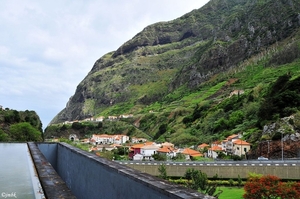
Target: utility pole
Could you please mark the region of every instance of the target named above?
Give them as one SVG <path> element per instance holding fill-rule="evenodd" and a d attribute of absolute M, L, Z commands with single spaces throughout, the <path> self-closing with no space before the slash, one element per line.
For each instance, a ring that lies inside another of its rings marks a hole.
<path fill-rule="evenodd" d="M 281 149 L 282 153 L 281 156 L 282 154 L 282 162 L 284 160 L 283 153 L 284 155 L 283 150 L 283 133 L 281 133 L 281 145 L 282 151 Z"/>
<path fill-rule="evenodd" d="M 270 150 L 270 140 L 267 140 L 268 144 L 268 159 L 270 159 L 270 154 L 269 156 Z"/>

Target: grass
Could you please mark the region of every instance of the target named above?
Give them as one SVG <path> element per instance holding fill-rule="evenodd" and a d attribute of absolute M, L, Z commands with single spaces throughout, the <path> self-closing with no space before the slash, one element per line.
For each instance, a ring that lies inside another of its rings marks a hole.
<path fill-rule="evenodd" d="M 219 187 L 218 186 L 217 191 L 220 190 L 224 191 L 220 194 L 219 199 L 243 199 L 244 190 L 243 187 L 239 188 L 235 187 Z"/>

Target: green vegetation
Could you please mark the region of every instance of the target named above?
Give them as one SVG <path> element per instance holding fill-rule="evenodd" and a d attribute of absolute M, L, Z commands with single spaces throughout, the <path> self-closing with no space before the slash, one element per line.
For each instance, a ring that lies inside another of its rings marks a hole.
<path fill-rule="evenodd" d="M 168 175 L 167 177 L 166 165 L 165 164 L 161 164 L 158 169 L 159 174 L 158 178 L 159 177 L 163 179 L 167 179 Z"/>
<path fill-rule="evenodd" d="M 217 197 L 222 193 L 221 191 L 217 191 L 217 184 L 209 184 L 208 182 L 207 175 L 199 170 L 191 169 L 187 169 L 187 170 L 184 176 L 187 181 L 187 187 L 202 192 L 202 193 L 216 197 Z"/>
<path fill-rule="evenodd" d="M 267 198 L 278 198 L 282 199 L 299 198 L 300 192 L 300 183 L 298 182 L 282 182 L 278 177 L 270 175 L 263 176 L 261 175 L 250 175 L 244 187 L 245 193 L 243 197 L 246 199 Z"/>
<path fill-rule="evenodd" d="M 210 179 L 207 178 L 207 175 L 199 170 L 191 169 L 187 169 L 184 178 L 176 179 L 171 179 L 173 178 L 168 179 L 170 182 L 183 185 L 203 193 L 206 194 L 214 196 L 221 199 L 228 199 L 226 198 L 238 199 L 243 198 L 243 194 L 245 193 L 243 187 L 246 182 L 242 181 L 239 177 L 235 180 L 231 179 L 227 180 L 223 180 L 219 179 L 217 175 Z M 160 173 L 164 173 L 164 177 L 166 175 L 163 171 L 163 165 Z M 167 177 L 163 178 L 166 179 Z"/>
<path fill-rule="evenodd" d="M 42 125 L 40 120 L 37 114 L 33 111 L 21 111 L 11 110 L 7 108 L 4 110 L 0 109 L 0 142 L 17 142 L 38 141 L 42 141 L 43 139 L 42 129 Z"/>
<path fill-rule="evenodd" d="M 58 137 L 67 137 L 74 132 L 79 138 L 89 137 L 92 133 L 121 134 L 142 137 L 159 142 L 169 141 L 180 147 L 195 145 L 225 139 L 229 134 L 243 133 L 243 139 L 252 144 L 254 150 L 259 141 L 266 139 L 279 139 L 277 133 L 273 132 L 268 135 L 263 135 L 263 126 L 273 123 L 279 124 L 281 118 L 292 115 L 296 116 L 288 122 L 293 128 L 288 125 L 281 126 L 286 133 L 292 133 L 299 129 L 300 99 L 299 93 L 300 71 L 300 34 L 297 15 L 300 5 L 299 1 L 291 0 L 291 2 L 262 0 L 256 2 L 232 0 L 233 1 L 211 1 L 208 6 L 200 10 L 196 10 L 170 22 L 152 24 L 123 45 L 117 51 L 109 53 L 98 60 L 90 73 L 79 85 L 68 107 L 61 112 L 54 120 L 52 126 L 46 127 L 45 138 Z M 108 117 L 112 115 L 117 116 L 122 114 L 133 114 L 133 118 L 111 121 L 105 120 L 101 123 L 82 124 L 82 126 L 62 125 L 67 116 L 73 118 L 84 118 L 88 115 Z M 240 93 L 230 94 L 239 89 Z"/>
<path fill-rule="evenodd" d="M 245 192 L 243 188 L 231 187 L 219 187 L 218 186 L 217 191 L 222 191 L 222 194 L 220 194 L 219 199 L 243 199 L 243 196 Z"/>
<path fill-rule="evenodd" d="M 233 133 L 244 132 L 244 138 L 251 142 L 257 141 L 260 137 L 262 125 L 291 114 L 299 112 L 299 80 L 299 70 L 300 60 L 277 68 L 264 68 L 259 65 L 254 67 L 245 67 L 240 72 L 230 75 L 230 79 L 224 80 L 229 74 L 220 74 L 216 76 L 210 81 L 202 84 L 198 91 L 187 93 L 187 90 L 177 91 L 168 95 L 167 101 L 157 101 L 144 109 L 135 109 L 140 112 L 134 114 L 134 118 L 120 120 L 112 122 L 104 121 L 99 129 L 97 123 L 82 123 L 83 128 L 77 129 L 83 137 L 96 133 L 137 135 L 149 139 L 153 139 L 161 141 L 169 141 L 179 145 L 185 144 L 190 145 L 222 139 Z M 47 136 L 61 136 L 63 131 L 69 133 L 74 132 L 74 126 L 69 126 L 53 125 L 46 128 Z M 129 110 L 133 110 L 133 104 L 121 106 L 121 105 L 112 106 L 107 113 L 121 114 Z M 229 93 L 235 88 L 243 89 L 245 93 L 238 95 L 234 95 L 229 98 Z M 170 104 L 169 99 L 178 99 Z M 132 125 L 138 120 L 139 126 Z M 231 79 L 237 80 L 228 85 Z M 150 109 L 154 113 L 149 113 Z"/>

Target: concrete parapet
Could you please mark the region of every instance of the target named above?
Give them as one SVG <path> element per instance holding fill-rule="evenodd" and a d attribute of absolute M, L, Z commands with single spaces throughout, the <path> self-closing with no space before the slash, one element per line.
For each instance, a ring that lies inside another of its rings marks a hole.
<path fill-rule="evenodd" d="M 169 182 L 146 173 L 141 172 L 113 161 L 108 160 L 64 143 L 57 143 L 57 148 L 51 143 L 37 143 L 38 146 L 47 158 L 47 155 L 56 168 L 57 172 L 75 196 L 79 199 L 93 198 L 112 199 L 158 199 L 172 199 L 170 198 L 179 199 L 210 199 L 214 198 L 186 188 L 182 186 L 169 183 Z M 53 158 L 55 153 L 57 158 Z"/>
<path fill-rule="evenodd" d="M 76 199 L 76 198 L 72 193 L 70 189 L 68 188 L 66 184 L 57 173 L 38 148 L 36 144 L 34 143 L 28 143 L 28 147 L 30 151 L 38 176 L 44 192 L 45 197 L 48 199 Z"/>

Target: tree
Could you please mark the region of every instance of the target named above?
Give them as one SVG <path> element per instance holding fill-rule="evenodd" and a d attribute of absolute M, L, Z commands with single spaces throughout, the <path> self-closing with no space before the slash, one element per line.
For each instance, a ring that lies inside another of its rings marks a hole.
<path fill-rule="evenodd" d="M 187 180 L 189 180 L 188 187 L 192 188 L 192 189 L 196 190 L 200 189 L 202 191 L 206 190 L 207 186 L 207 175 L 199 170 L 192 169 L 188 169 L 184 175 Z"/>
<path fill-rule="evenodd" d="M 83 128 L 84 128 L 84 124 L 83 126 L 80 122 L 73 122 L 72 125 L 72 129 L 79 130 Z"/>
<path fill-rule="evenodd" d="M 184 176 L 188 181 L 188 182 L 187 186 L 192 189 L 202 192 L 202 193 L 210 195 L 215 197 L 218 198 L 218 197 L 222 192 L 221 190 L 217 193 L 216 194 L 217 184 L 211 185 L 208 184 L 208 180 L 207 175 L 200 170 L 191 169 L 187 169 L 185 174 Z"/>
<path fill-rule="evenodd" d="M 1 128 L 0 130 L 0 142 L 2 142 L 9 141 L 9 137 L 8 134 L 6 134 Z"/>
<path fill-rule="evenodd" d="M 27 122 L 24 122 L 20 123 L 14 124 L 10 126 L 10 133 L 13 140 L 14 141 L 19 141 L 23 142 L 32 141 L 42 141 L 42 133 L 33 127 Z"/>
<path fill-rule="evenodd" d="M 164 154 L 162 154 L 156 153 L 152 155 L 153 159 L 157 161 L 166 161 L 167 160 L 167 156 Z"/>
<path fill-rule="evenodd" d="M 167 124 L 163 123 L 165 124 L 160 125 L 158 132 L 157 132 L 153 138 L 155 141 L 157 139 L 167 131 Z"/>
<path fill-rule="evenodd" d="M 238 180 L 237 178 L 238 184 L 240 186 L 242 186 L 242 180 L 239 174 L 238 176 Z"/>
<path fill-rule="evenodd" d="M 163 179 L 167 179 L 167 175 L 166 166 L 165 164 L 162 164 L 158 167 L 159 177 Z"/>

